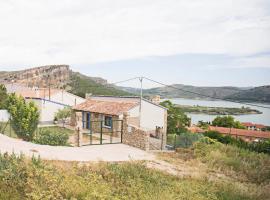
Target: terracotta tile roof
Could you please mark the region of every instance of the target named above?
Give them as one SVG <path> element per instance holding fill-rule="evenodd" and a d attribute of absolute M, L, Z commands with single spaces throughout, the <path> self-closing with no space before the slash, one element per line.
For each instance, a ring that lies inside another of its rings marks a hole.
<path fill-rule="evenodd" d="M 242 129 L 228 128 L 222 127 L 218 127 L 210 126 L 208 130 L 217 131 L 223 134 L 233 135 L 249 137 L 260 138 L 270 138 L 270 132 L 258 131 L 248 130 Z"/>
<path fill-rule="evenodd" d="M 91 100 L 87 100 L 86 102 L 79 104 L 73 107 L 74 110 L 85 111 L 97 113 L 99 113 L 111 115 L 116 115 L 116 116 L 128 111 L 129 110 L 139 104 L 137 103 L 139 102 L 127 102 L 121 101 L 123 102 L 115 101 L 117 102 L 109 101 Z"/>
<path fill-rule="evenodd" d="M 253 126 L 253 124 L 249 122 L 243 122 L 242 125 L 247 126 L 245 127 L 249 126 Z"/>
<path fill-rule="evenodd" d="M 201 128 L 197 126 L 193 125 L 192 126 L 187 128 L 187 129 L 193 133 L 202 133 L 205 131 Z"/>

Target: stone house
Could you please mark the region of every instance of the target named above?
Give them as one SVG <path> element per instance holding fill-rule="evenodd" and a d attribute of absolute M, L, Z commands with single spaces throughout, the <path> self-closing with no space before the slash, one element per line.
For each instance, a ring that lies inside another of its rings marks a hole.
<path fill-rule="evenodd" d="M 148 149 L 147 146 L 151 145 L 151 140 L 154 146 L 157 142 L 154 140 L 164 140 L 158 146 L 166 145 L 167 115 L 167 109 L 146 99 L 141 99 L 137 97 L 122 97 L 100 96 L 89 96 L 86 101 L 73 107 L 76 114 L 76 124 L 83 130 L 87 129 L 96 132 L 100 131 L 102 126 L 102 131 L 112 131 L 116 136 L 120 133 L 124 133 L 122 142 L 134 146 L 144 149 Z M 129 136 L 125 135 L 129 131 Z M 150 142 L 150 144 L 145 144 L 145 142 Z M 136 141 L 142 141 L 137 143 Z"/>

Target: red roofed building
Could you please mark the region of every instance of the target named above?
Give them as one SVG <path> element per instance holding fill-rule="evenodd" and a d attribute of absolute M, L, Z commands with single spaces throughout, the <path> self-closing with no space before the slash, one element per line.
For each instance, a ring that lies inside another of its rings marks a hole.
<path fill-rule="evenodd" d="M 246 141 L 257 141 L 261 140 L 270 139 L 270 132 L 258 131 L 251 130 L 239 129 L 233 128 L 217 127 L 211 126 L 210 125 L 209 130 L 214 131 L 216 131 L 224 135 L 229 135 L 236 138 L 241 138 Z"/>
<path fill-rule="evenodd" d="M 249 130 L 261 131 L 263 128 L 266 128 L 266 126 L 261 124 L 255 124 L 248 122 L 243 122 L 242 125 L 244 126 Z"/>
<path fill-rule="evenodd" d="M 122 97 L 100 96 L 89 96 L 87 101 L 72 107 L 77 113 L 81 111 L 81 119 L 83 128 L 89 129 L 91 125 L 91 121 L 95 121 L 100 120 L 104 121 L 104 126 L 110 129 L 111 125 L 110 124 L 112 120 L 119 120 L 123 119 L 123 114 L 128 112 L 129 116 L 129 124 L 149 130 L 154 130 L 158 127 L 166 128 L 167 122 L 166 124 L 167 116 L 167 109 L 159 105 L 153 103 L 145 99 L 142 99 L 141 108 L 140 105 L 140 98 L 136 97 Z"/>

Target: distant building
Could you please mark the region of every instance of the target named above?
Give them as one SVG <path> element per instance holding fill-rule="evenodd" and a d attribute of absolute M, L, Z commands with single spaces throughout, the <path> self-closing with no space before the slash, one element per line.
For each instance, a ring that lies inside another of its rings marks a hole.
<path fill-rule="evenodd" d="M 265 128 L 267 127 L 261 124 L 254 124 L 249 122 L 245 122 L 241 124 L 246 127 L 246 129 L 250 130 L 259 131 L 260 131 L 264 128 Z"/>
<path fill-rule="evenodd" d="M 251 130 L 240 129 L 232 128 L 219 127 L 209 126 L 209 130 L 214 131 L 216 131 L 224 135 L 228 135 L 236 138 L 240 138 L 248 142 L 253 141 L 259 141 L 263 140 L 270 139 L 270 132 L 259 131 Z"/>
<path fill-rule="evenodd" d="M 52 124 L 54 120 L 55 113 L 60 109 L 62 109 L 65 107 L 71 107 L 81 103 L 85 102 L 85 99 L 78 96 L 72 94 L 66 91 L 60 89 L 38 88 L 31 88 L 23 86 L 19 84 L 18 84 L 11 85 L 7 85 L 7 92 L 9 93 L 13 93 L 13 92 L 18 95 L 20 95 L 25 98 L 26 101 L 32 101 L 35 103 L 39 110 L 40 114 L 40 123 L 43 124 Z"/>

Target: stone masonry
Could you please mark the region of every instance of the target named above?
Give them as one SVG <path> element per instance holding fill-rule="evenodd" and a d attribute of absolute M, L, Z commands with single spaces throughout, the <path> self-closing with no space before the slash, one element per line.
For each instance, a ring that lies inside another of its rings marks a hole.
<path fill-rule="evenodd" d="M 148 132 L 141 129 L 132 125 L 129 125 L 128 122 L 128 117 L 129 117 L 127 113 L 124 114 L 123 123 L 123 127 L 122 142 L 125 144 L 142 149 L 148 151 L 149 149 L 149 136 L 150 136 Z"/>

